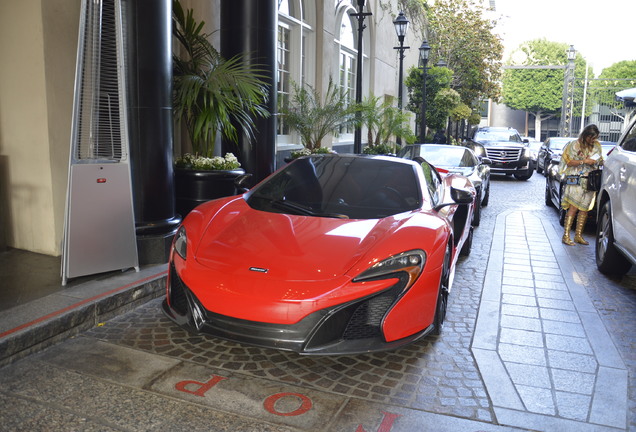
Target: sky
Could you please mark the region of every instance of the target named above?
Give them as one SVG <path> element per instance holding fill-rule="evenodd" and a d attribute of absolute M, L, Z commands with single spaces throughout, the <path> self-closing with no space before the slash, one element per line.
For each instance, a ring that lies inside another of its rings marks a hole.
<path fill-rule="evenodd" d="M 574 47 L 588 62 L 597 77 L 604 68 L 622 60 L 636 60 L 636 38 L 634 34 L 634 21 L 636 17 L 636 0 L 495 0 L 495 17 L 500 17 L 500 24 L 497 29 L 503 40 L 505 48 L 504 61 L 508 59 L 508 54 L 522 43 L 533 39 L 544 38 L 550 41 L 565 43 Z"/>

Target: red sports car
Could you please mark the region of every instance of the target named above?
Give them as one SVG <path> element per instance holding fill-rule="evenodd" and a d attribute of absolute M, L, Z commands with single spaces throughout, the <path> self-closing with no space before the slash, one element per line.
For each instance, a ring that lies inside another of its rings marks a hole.
<path fill-rule="evenodd" d="M 471 220 L 476 196 L 475 189 L 466 177 L 450 174 L 442 177 L 430 164 L 389 157 L 353 155 L 313 155 L 293 161 L 244 194 L 211 201 L 197 207 L 184 220 L 175 237 L 170 258 L 167 294 L 162 306 L 168 317 L 186 329 L 248 344 L 308 354 L 348 354 L 393 349 L 441 330 L 458 255 L 469 253 L 472 240 Z"/>

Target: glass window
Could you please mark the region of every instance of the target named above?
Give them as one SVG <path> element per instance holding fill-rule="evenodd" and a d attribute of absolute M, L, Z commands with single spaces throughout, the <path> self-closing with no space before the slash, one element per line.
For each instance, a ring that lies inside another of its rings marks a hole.
<path fill-rule="evenodd" d="M 289 107 L 291 82 L 290 69 L 290 30 L 282 25 L 278 25 L 277 58 L 277 68 L 278 70 L 277 83 L 278 103 L 280 107 Z M 289 129 L 284 122 L 282 117 L 278 117 L 277 132 L 280 136 L 289 134 Z"/>
<path fill-rule="evenodd" d="M 313 85 L 312 79 L 314 75 L 310 65 L 305 65 L 306 61 L 313 61 L 312 51 L 313 35 L 311 23 L 306 21 L 305 16 L 315 20 L 314 14 L 305 12 L 305 5 L 303 0 L 278 0 L 278 7 L 277 56 L 277 87 L 278 109 L 289 106 L 294 82 L 301 86 L 306 84 Z M 285 124 L 282 117 L 277 116 L 277 146 L 300 144 L 300 137 Z"/>
<path fill-rule="evenodd" d="M 354 9 L 349 9 L 342 14 L 340 28 L 337 43 L 339 47 L 339 77 L 338 84 L 341 92 L 347 95 L 347 104 L 349 105 L 355 101 L 355 93 L 356 73 L 357 51 L 354 34 L 353 27 L 349 13 L 354 11 Z M 340 129 L 340 139 L 352 139 L 346 134 L 353 134 L 354 130 L 354 126 L 350 125 Z"/>

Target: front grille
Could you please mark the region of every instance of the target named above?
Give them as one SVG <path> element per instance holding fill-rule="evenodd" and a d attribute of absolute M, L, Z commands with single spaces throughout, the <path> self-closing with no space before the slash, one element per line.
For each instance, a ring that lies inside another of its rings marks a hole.
<path fill-rule="evenodd" d="M 187 312 L 187 300 L 185 290 L 186 288 L 183 282 L 178 275 L 175 268 L 173 262 L 170 265 L 170 277 L 169 298 L 170 306 L 177 312 L 182 315 L 185 315 Z"/>
<path fill-rule="evenodd" d="M 504 163 L 515 162 L 519 160 L 521 156 L 522 149 L 518 148 L 513 148 L 498 147 L 494 148 L 486 148 L 486 153 L 488 158 L 494 163 Z"/>
<path fill-rule="evenodd" d="M 396 297 L 392 290 L 387 293 L 374 297 L 358 305 L 347 325 L 343 337 L 346 340 L 369 338 L 381 336 L 381 326 L 382 320 L 390 307 L 394 302 Z"/>

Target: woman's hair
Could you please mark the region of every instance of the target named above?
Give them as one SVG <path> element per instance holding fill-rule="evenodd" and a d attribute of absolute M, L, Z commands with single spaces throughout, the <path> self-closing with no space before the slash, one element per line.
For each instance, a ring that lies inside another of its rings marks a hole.
<path fill-rule="evenodd" d="M 588 138 L 592 137 L 592 138 L 596 139 L 599 137 L 600 133 L 598 128 L 595 124 L 591 124 L 587 126 L 586 126 L 580 134 L 578 140 L 582 145 L 586 146 Z"/>

